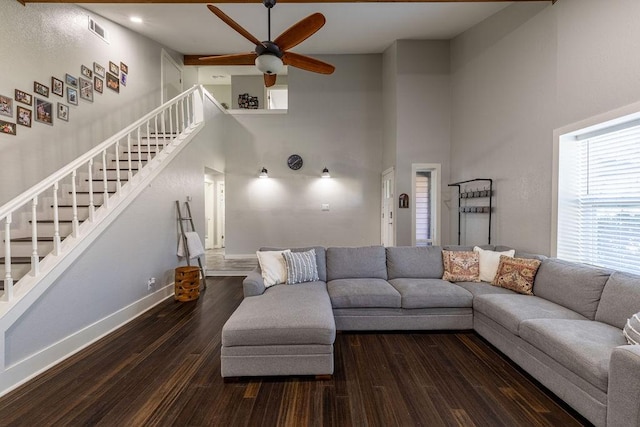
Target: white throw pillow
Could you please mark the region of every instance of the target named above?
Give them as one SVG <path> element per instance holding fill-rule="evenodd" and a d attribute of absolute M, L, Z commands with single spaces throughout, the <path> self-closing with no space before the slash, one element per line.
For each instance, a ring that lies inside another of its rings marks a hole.
<path fill-rule="evenodd" d="M 500 261 L 500 256 L 502 255 L 510 257 L 514 257 L 516 251 L 514 250 L 499 252 L 489 250 L 485 250 L 477 246 L 475 246 L 473 250 L 479 254 L 479 277 L 480 281 L 492 283 L 496 275 Z"/>
<path fill-rule="evenodd" d="M 262 271 L 262 276 L 265 287 L 269 287 L 278 284 L 286 283 L 287 279 L 287 271 L 285 259 L 282 254 L 286 252 L 292 252 L 288 249 L 283 251 L 258 251 L 256 252 L 259 264 Z"/>

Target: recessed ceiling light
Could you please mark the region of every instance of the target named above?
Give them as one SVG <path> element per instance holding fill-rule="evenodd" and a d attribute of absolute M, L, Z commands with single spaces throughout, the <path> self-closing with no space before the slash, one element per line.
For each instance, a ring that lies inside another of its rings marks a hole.
<path fill-rule="evenodd" d="M 132 16 L 131 18 L 130 16 L 130 21 L 136 23 L 141 23 L 143 22 L 142 18 L 136 16 Z"/>

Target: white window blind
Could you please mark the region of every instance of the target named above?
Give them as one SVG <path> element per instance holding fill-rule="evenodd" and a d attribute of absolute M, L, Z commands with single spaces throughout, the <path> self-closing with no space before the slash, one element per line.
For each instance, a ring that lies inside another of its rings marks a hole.
<path fill-rule="evenodd" d="M 416 246 L 430 246 L 433 244 L 432 231 L 431 195 L 430 193 L 431 187 L 431 172 L 417 172 L 415 179 L 415 190 L 416 240 Z"/>
<path fill-rule="evenodd" d="M 629 124 L 626 128 L 619 126 L 580 137 L 561 147 L 558 214 L 558 257 L 566 259 L 640 274 L 640 127 L 637 122 Z"/>

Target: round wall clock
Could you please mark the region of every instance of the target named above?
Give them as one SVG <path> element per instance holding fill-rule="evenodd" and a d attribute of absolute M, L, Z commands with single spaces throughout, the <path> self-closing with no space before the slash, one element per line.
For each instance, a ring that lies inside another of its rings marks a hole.
<path fill-rule="evenodd" d="M 301 168 L 303 164 L 303 160 L 301 156 L 297 154 L 293 154 L 288 157 L 287 162 L 288 165 L 290 169 L 294 170 L 298 170 Z"/>

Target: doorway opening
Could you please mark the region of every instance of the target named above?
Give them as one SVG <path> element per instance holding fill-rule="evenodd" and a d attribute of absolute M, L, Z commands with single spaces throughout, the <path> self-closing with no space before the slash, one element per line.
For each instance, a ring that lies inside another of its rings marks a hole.
<path fill-rule="evenodd" d="M 386 247 L 395 245 L 394 218 L 393 206 L 395 186 L 394 185 L 394 168 L 389 168 L 383 172 L 382 177 L 381 211 L 381 244 Z"/>
<path fill-rule="evenodd" d="M 426 246 L 439 245 L 440 243 L 440 173 L 441 168 L 440 164 L 412 164 L 412 199 L 414 200 L 412 212 L 412 246 Z"/>

